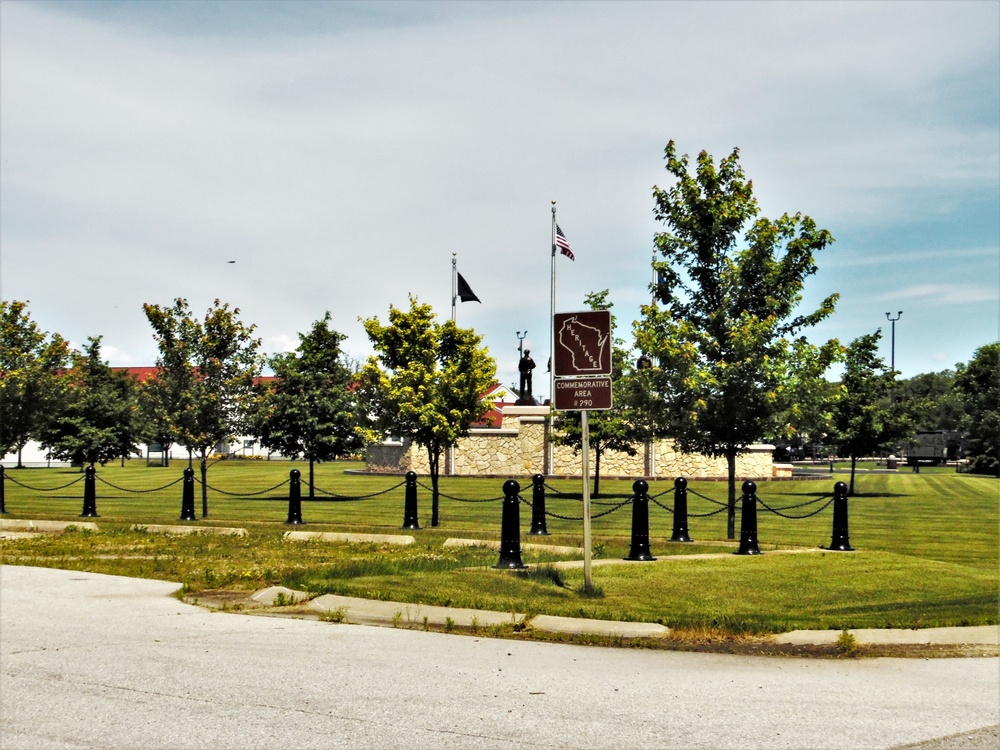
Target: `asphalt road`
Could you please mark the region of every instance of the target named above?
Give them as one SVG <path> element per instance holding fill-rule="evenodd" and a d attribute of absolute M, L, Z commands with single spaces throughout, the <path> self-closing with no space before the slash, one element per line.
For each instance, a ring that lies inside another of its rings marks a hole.
<path fill-rule="evenodd" d="M 518 642 L 386 628 L 209 612 L 169 597 L 176 584 L 66 571 L 4 566 L 0 568 L 0 746 L 3 750 L 62 748 L 532 748 L 628 748 L 632 750 L 720 748 L 889 748 L 932 741 L 935 748 L 994 746 L 996 733 L 982 728 L 1000 723 L 1000 659 L 899 659 L 825 660 L 700 654 Z"/>

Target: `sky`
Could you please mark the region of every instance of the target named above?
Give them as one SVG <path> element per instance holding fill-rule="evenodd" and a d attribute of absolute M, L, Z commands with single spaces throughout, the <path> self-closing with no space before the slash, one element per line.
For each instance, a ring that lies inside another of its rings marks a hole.
<path fill-rule="evenodd" d="M 1000 337 L 1000 4 L 993 2 L 654 2 L 253 2 L 86 2 L 3 0 L 0 4 L 0 297 L 28 301 L 33 321 L 79 346 L 101 334 L 105 356 L 113 366 L 154 365 L 157 353 L 142 303 L 168 305 L 181 296 L 200 314 L 217 298 L 238 308 L 268 354 L 288 351 L 327 309 L 348 353 L 359 360 L 372 352 L 360 320 L 409 306 L 408 295 L 432 305 L 441 321 L 451 316 L 452 259 L 481 302 L 458 303 L 457 322 L 482 334 L 504 384 L 516 383 L 519 336 L 544 371 L 549 335 L 552 203 L 576 258 L 556 257 L 556 311 L 579 311 L 588 292 L 608 289 L 622 336 L 648 300 L 656 222 L 651 190 L 673 184 L 662 159 L 669 139 L 693 159 L 704 149 L 718 160 L 737 149 L 765 217 L 802 212 L 837 239 L 817 256 L 819 271 L 807 281 L 803 308 L 840 293 L 835 314 L 808 333 L 817 342 L 883 331 L 883 356 L 906 377 L 949 369 Z M 887 312 L 898 315 L 893 353 Z M 547 378 L 535 377 L 537 395 L 547 396 Z"/>

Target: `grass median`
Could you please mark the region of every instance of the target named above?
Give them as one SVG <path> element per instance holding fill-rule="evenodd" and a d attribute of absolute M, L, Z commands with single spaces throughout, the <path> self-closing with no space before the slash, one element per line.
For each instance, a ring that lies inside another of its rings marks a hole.
<path fill-rule="evenodd" d="M 582 571 L 551 566 L 574 556 L 524 547 L 521 557 L 532 569 L 521 573 L 493 570 L 499 554 L 486 546 L 445 547 L 448 537 L 499 541 L 503 478 L 443 477 L 440 527 L 429 529 L 430 483 L 422 477 L 418 491 L 421 529 L 401 532 L 404 493 L 401 476 L 351 474 L 362 465 L 338 462 L 317 466 L 315 501 L 303 485 L 303 530 L 413 535 L 415 545 L 285 541 L 289 470 L 306 466 L 275 461 L 224 461 L 210 468 L 209 517 L 183 525 L 245 527 L 246 537 L 150 534 L 152 524 L 179 524 L 182 462 L 164 469 L 136 461 L 98 469 L 97 508 L 99 533 L 80 531 L 0 541 L 0 562 L 65 568 L 178 581 L 192 594 L 221 589 L 250 591 L 277 584 L 303 590 L 405 602 L 617 620 L 659 622 L 674 628 L 708 628 L 730 633 L 764 633 L 800 629 L 961 626 L 998 623 L 999 483 L 994 479 L 954 473 L 876 474 L 858 480 L 859 496 L 850 499 L 851 553 L 773 554 L 775 550 L 817 548 L 830 543 L 832 508 L 826 504 L 836 478 L 759 483 L 758 496 L 782 516 L 760 509 L 758 535 L 765 554 L 753 557 L 730 555 L 739 543 L 725 540 L 725 482 L 689 482 L 690 544 L 671 543 L 672 481 L 650 482 L 650 545 L 659 562 L 595 567 L 593 580 L 600 593 L 584 592 Z M 5 519 L 80 520 L 83 492 L 77 469 L 7 469 Z M 606 479 L 592 509 L 595 557 L 620 559 L 629 552 L 631 520 L 631 481 Z M 531 508 L 521 505 L 522 543 L 577 547 L 582 544 L 580 480 L 550 480 L 547 501 L 549 537 L 528 537 Z M 519 478 L 524 499 L 531 499 L 530 478 Z"/>

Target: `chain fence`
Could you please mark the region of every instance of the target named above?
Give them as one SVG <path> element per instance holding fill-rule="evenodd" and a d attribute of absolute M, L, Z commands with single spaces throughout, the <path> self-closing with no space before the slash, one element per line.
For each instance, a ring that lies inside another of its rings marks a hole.
<path fill-rule="evenodd" d="M 314 485 L 313 490 L 330 498 L 330 501 L 339 502 L 352 502 L 361 501 L 384 495 L 397 489 L 405 485 L 405 481 L 385 489 L 370 493 L 361 495 L 346 495 L 337 493 L 323 489 Z M 310 498 L 301 498 L 304 500 L 310 500 Z"/>
<path fill-rule="evenodd" d="M 102 483 L 116 490 L 123 492 L 137 494 L 144 494 L 162 491 L 181 482 L 184 478 L 183 476 L 167 484 L 160 487 L 149 489 L 142 489 L 140 490 L 121 487 L 103 479 L 99 474 L 95 473 L 95 478 Z"/>
<path fill-rule="evenodd" d="M 5 473 L 4 478 L 23 488 L 33 491 L 42 492 L 51 492 L 65 489 L 85 479 L 85 475 L 82 475 L 71 481 L 66 484 L 57 487 L 45 488 L 35 487 L 24 483 Z"/>

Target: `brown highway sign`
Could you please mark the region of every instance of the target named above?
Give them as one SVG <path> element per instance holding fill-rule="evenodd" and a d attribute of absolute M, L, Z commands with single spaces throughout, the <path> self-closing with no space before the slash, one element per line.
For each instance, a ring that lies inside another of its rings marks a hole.
<path fill-rule="evenodd" d="M 610 377 L 595 377 L 591 378 L 559 378 L 555 380 L 555 409 L 564 411 L 577 410 L 604 410 L 612 408 L 612 382 Z"/>
<path fill-rule="evenodd" d="M 611 311 L 603 310 L 571 313 L 555 313 L 553 320 L 554 344 L 554 377 L 585 377 L 608 376 L 612 374 Z"/>

